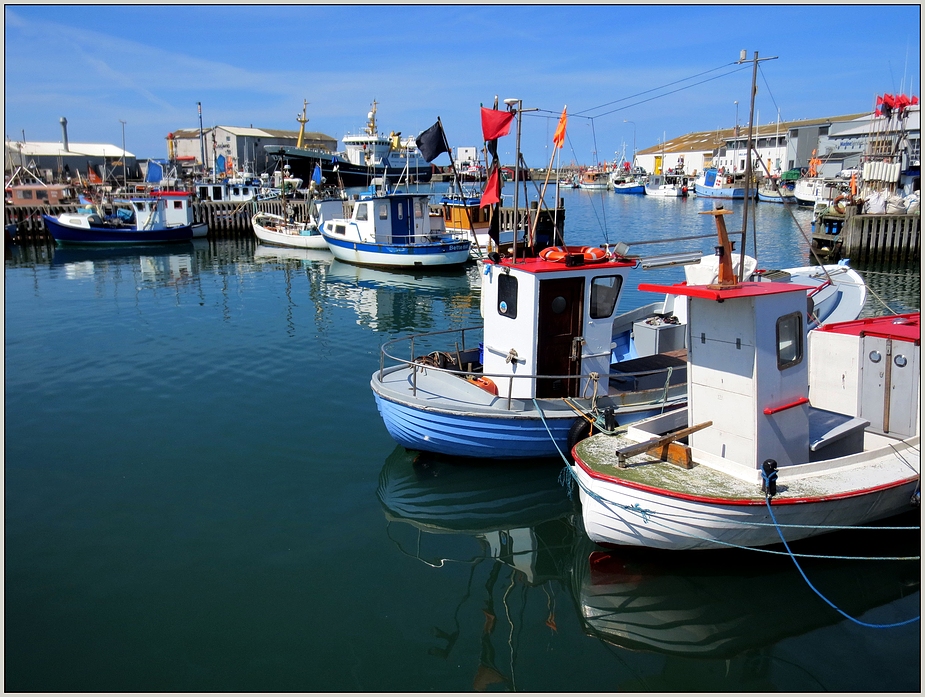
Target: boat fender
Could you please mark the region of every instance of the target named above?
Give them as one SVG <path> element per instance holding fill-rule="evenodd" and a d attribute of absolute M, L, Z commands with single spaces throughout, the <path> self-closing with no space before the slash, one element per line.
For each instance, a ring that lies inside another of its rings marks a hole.
<path fill-rule="evenodd" d="M 777 494 L 777 462 L 771 458 L 763 462 L 762 467 L 762 491 L 769 498 Z"/>
<path fill-rule="evenodd" d="M 846 212 L 847 203 L 849 199 L 849 197 L 845 195 L 839 195 L 833 200 L 832 207 L 837 214 L 842 215 Z"/>
<path fill-rule="evenodd" d="M 567 455 L 570 461 L 574 461 L 572 454 L 573 447 L 583 440 L 601 431 L 595 423 L 590 423 L 585 417 L 580 417 L 575 419 L 569 430 L 567 441 Z"/>
<path fill-rule="evenodd" d="M 556 247 L 548 247 L 542 250 L 539 255 L 541 259 L 551 262 L 557 262 L 568 261 L 570 257 L 580 256 L 583 262 L 588 263 L 597 263 L 607 260 L 607 252 L 601 248 L 589 246 L 558 246 Z"/>
<path fill-rule="evenodd" d="M 498 395 L 498 389 L 496 384 L 490 378 L 484 377 L 479 377 L 470 375 L 466 377 L 467 381 L 496 396 Z"/>

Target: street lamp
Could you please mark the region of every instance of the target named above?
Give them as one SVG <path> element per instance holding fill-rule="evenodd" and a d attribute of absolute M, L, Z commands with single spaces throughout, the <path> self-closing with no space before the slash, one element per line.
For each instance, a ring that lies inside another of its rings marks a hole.
<path fill-rule="evenodd" d="M 634 138 L 633 139 L 633 166 L 635 169 L 636 145 L 636 126 L 635 122 L 624 119 L 624 123 L 629 123 L 633 125 Z"/>
<path fill-rule="evenodd" d="M 127 193 L 127 182 L 125 148 L 125 129 L 126 121 L 120 119 L 119 121 L 122 125 L 122 159 L 121 157 L 123 168 L 123 187 Z"/>

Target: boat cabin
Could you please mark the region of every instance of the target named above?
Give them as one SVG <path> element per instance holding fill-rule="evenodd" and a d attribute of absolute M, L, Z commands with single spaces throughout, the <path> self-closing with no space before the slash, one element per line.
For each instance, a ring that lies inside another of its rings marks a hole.
<path fill-rule="evenodd" d="M 484 322 L 482 361 L 484 373 L 492 375 L 500 393 L 518 399 L 579 396 L 584 388 L 578 376 L 594 373 L 606 376 L 610 373 L 612 325 L 627 273 L 635 266 L 632 261 L 611 261 L 601 249 L 584 248 L 578 253 L 560 253 L 561 248 L 549 248 L 554 251 L 543 257 L 514 260 L 506 259 L 484 262 L 481 301 L 481 312 Z M 537 379 L 536 374 L 553 377 Z M 507 379 L 493 376 L 510 375 Z"/>
<path fill-rule="evenodd" d="M 194 222 L 193 212 L 191 204 L 191 193 L 184 191 L 157 191 L 150 194 L 151 198 L 163 200 L 164 204 L 164 212 L 166 224 L 171 226 L 176 225 L 192 225 Z"/>
<path fill-rule="evenodd" d="M 350 219 L 332 219 L 325 222 L 324 229 L 329 234 L 343 236 L 350 233 L 350 238 L 357 235 L 361 242 L 391 245 L 406 245 L 436 240 L 445 233 L 442 216 L 431 216 L 427 194 L 392 193 L 394 194 L 363 196 L 354 203 Z"/>
<path fill-rule="evenodd" d="M 35 183 L 31 184 L 18 184 L 8 187 L 8 205 L 17 206 L 69 205 L 78 203 L 78 198 L 73 188 L 69 185 L 53 184 L 49 185 Z"/>
<path fill-rule="evenodd" d="M 688 392 L 687 423 L 693 425 L 712 422 L 712 426 L 689 435 L 689 444 L 718 468 L 740 465 L 756 473 L 767 459 L 782 468 L 862 452 L 864 428 L 870 424 L 850 409 L 841 413 L 810 406 L 810 380 L 806 318 L 806 286 L 748 281 L 725 288 L 715 285 L 639 285 L 641 291 L 674 292 L 687 301 Z"/>
<path fill-rule="evenodd" d="M 113 204 L 114 212 L 117 217 L 126 222 L 134 220 L 137 230 L 154 229 L 160 229 L 174 225 L 168 221 L 167 206 L 164 197 L 147 196 L 145 197 L 137 197 L 114 199 Z"/>

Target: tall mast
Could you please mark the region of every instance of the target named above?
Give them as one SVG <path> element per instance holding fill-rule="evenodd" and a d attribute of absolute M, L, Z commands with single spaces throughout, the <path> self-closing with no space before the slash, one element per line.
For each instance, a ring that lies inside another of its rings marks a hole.
<path fill-rule="evenodd" d="M 749 121 L 747 135 L 747 155 L 745 173 L 745 197 L 742 222 L 742 247 L 740 251 L 740 260 L 738 274 L 739 282 L 744 281 L 744 265 L 747 231 L 747 225 L 749 206 L 751 202 L 750 193 L 750 187 L 752 172 L 753 133 L 754 115 L 754 106 L 757 87 L 757 69 L 759 61 L 758 52 L 755 51 L 752 61 L 746 61 L 746 52 L 743 48 L 740 54 L 739 64 L 747 62 L 753 62 L 753 68 L 750 99 Z M 772 60 L 778 57 L 768 57 L 760 60 Z M 753 240 L 756 249 L 756 244 Z"/>

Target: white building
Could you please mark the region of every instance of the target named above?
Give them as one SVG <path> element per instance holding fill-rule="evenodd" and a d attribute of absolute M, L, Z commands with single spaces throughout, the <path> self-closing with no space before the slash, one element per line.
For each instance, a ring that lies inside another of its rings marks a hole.
<path fill-rule="evenodd" d="M 256 174 L 273 171 L 278 166 L 276 160 L 268 154 L 264 145 L 279 145 L 296 146 L 299 131 L 227 126 L 215 126 L 203 129 L 201 140 L 199 129 L 184 129 L 175 131 L 167 136 L 168 146 L 168 159 L 174 159 L 188 168 L 197 169 L 202 164 L 204 155 L 206 169 L 210 170 L 217 165 L 223 172 L 248 171 Z M 304 132 L 303 147 L 335 152 L 338 140 L 322 133 Z"/>

